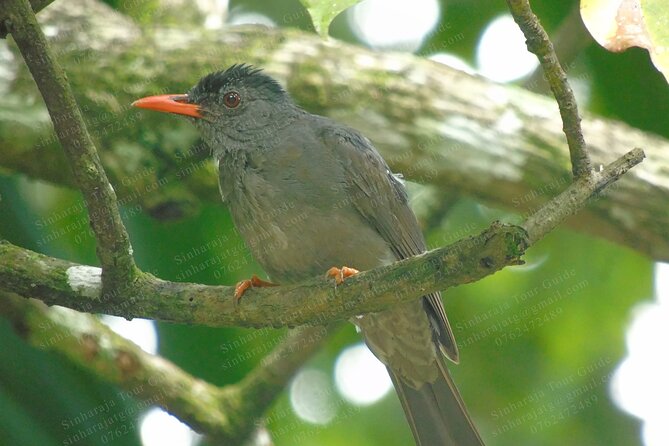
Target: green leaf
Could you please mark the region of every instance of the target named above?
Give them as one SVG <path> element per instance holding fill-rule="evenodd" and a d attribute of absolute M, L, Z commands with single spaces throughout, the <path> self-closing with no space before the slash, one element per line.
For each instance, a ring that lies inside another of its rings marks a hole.
<path fill-rule="evenodd" d="M 336 16 L 346 9 L 360 2 L 362 0 L 299 0 L 307 10 L 311 16 L 314 27 L 318 33 L 323 37 L 327 37 L 330 24 Z"/>
<path fill-rule="evenodd" d="M 648 50 L 655 66 L 665 77 L 669 82 L 669 26 L 669 10 L 666 6 L 666 0 L 582 0 L 580 8 L 583 21 L 591 35 L 601 45 L 612 52 L 619 52 L 633 46 L 644 48 Z"/>

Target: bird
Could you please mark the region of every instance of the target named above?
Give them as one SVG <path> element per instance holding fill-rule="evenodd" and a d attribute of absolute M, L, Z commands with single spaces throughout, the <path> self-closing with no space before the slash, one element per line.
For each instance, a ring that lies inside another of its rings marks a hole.
<path fill-rule="evenodd" d="M 248 64 L 235 64 L 226 69 L 206 74 L 186 94 L 171 94 L 146 97 L 133 102 L 132 106 L 184 116 L 195 125 L 217 164 L 220 194 L 230 211 L 234 224 L 254 257 L 271 280 L 266 282 L 255 276 L 236 285 L 235 297 L 239 299 L 249 288 L 296 283 L 325 273 L 339 284 L 353 274 L 426 252 L 426 243 L 401 178 L 393 173 L 371 142 L 358 131 L 328 118 L 310 113 L 297 105 L 280 83 L 260 69 Z M 417 445 L 424 446 L 453 445 L 483 445 L 482 440 L 449 373 L 445 359 L 459 362 L 458 349 L 439 294 L 435 292 L 408 303 L 399 304 L 380 312 L 356 316 L 351 321 L 357 326 L 370 350 L 387 368 Z"/>

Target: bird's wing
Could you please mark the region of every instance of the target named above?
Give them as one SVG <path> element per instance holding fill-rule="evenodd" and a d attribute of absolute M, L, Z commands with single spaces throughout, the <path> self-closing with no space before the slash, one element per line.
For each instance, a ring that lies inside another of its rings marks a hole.
<path fill-rule="evenodd" d="M 426 252 L 426 245 L 417 220 L 408 203 L 408 198 L 404 185 L 390 170 L 386 163 L 373 146 L 369 140 L 354 130 L 337 126 L 326 126 L 321 134 L 325 144 L 334 151 L 334 156 L 344 168 L 344 186 L 347 190 L 347 198 L 368 223 L 378 232 L 389 245 L 397 258 L 402 259 Z M 424 304 L 432 325 L 441 350 L 451 360 L 458 363 L 458 351 L 452 331 L 447 319 L 439 292 L 425 296 Z"/>

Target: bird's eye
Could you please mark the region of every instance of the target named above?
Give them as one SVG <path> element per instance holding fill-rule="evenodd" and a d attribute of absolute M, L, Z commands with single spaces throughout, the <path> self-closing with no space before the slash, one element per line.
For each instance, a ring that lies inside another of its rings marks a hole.
<path fill-rule="evenodd" d="M 231 108 L 236 108 L 239 104 L 241 100 L 241 96 L 236 92 L 233 91 L 225 93 L 224 98 L 224 103 L 226 107 Z"/>

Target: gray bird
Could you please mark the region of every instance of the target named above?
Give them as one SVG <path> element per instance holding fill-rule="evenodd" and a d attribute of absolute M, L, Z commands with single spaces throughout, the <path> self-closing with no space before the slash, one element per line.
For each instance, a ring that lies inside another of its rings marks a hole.
<path fill-rule="evenodd" d="M 340 282 L 357 270 L 367 270 L 425 252 L 426 245 L 415 216 L 409 206 L 405 189 L 370 142 L 357 131 L 324 117 L 311 114 L 298 107 L 279 83 L 259 70 L 248 65 L 234 65 L 228 69 L 205 76 L 185 95 L 163 95 L 139 99 L 133 106 L 189 116 L 218 162 L 220 193 L 229 207 L 235 224 L 255 258 L 273 281 L 286 284 L 298 282 L 327 272 Z M 382 312 L 364 315 L 353 321 L 360 329 L 370 349 L 387 367 L 417 444 L 424 446 L 443 445 L 479 445 L 483 443 L 447 370 L 443 355 L 457 363 L 458 350 L 438 292 Z M 250 286 L 271 285 L 255 277 L 238 285 L 238 297 Z"/>

